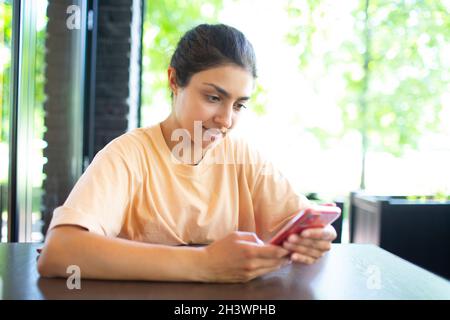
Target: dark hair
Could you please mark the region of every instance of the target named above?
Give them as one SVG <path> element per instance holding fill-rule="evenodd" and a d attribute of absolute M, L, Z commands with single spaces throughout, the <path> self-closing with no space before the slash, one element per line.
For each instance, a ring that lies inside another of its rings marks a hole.
<path fill-rule="evenodd" d="M 193 74 L 211 68 L 228 64 L 235 64 L 249 71 L 255 79 L 257 77 L 256 66 L 256 59 L 253 47 L 242 32 L 233 27 L 222 24 L 201 24 L 185 33 L 178 43 L 175 51 L 171 59 L 170 64 L 175 70 L 177 84 L 181 87 L 187 86 Z"/>

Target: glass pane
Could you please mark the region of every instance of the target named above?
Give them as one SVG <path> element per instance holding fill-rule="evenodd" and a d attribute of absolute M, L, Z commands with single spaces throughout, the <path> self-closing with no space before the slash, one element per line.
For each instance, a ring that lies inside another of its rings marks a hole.
<path fill-rule="evenodd" d="M 34 129 L 32 133 L 32 145 L 33 159 L 37 159 L 33 162 L 31 176 L 32 191 L 31 220 L 31 241 L 36 242 L 43 241 L 42 226 L 42 213 L 41 209 L 42 205 L 43 183 L 45 176 L 43 173 L 43 166 L 46 160 L 43 155 L 43 151 L 47 144 L 44 140 L 44 134 L 45 130 L 44 121 L 44 104 L 46 97 L 44 90 L 45 82 L 45 48 L 47 20 L 48 20 L 46 12 L 48 3 L 47 0 L 36 0 L 36 34 L 35 59 L 34 100 L 33 121 Z"/>
<path fill-rule="evenodd" d="M 12 5 L 11 1 L 0 1 L 0 236 L 1 242 L 7 242 L 7 225 L 8 221 L 7 210 L 8 204 L 7 200 L 8 196 L 7 190 L 8 186 L 9 152 L 9 123 L 10 111 L 11 57 L 12 16 Z"/>
<path fill-rule="evenodd" d="M 85 1 L 36 0 L 22 2 L 21 11 L 21 52 L 19 64 L 20 81 L 18 91 L 18 139 L 17 164 L 18 242 L 40 242 L 44 240 L 44 234 L 54 208 L 61 205 L 81 173 L 82 166 L 83 116 L 84 87 L 82 80 L 84 76 L 85 26 L 86 16 L 85 9 Z"/>
<path fill-rule="evenodd" d="M 12 237 L 11 241 L 27 242 L 36 241 L 42 241 L 43 237 L 39 235 L 39 221 L 41 220 L 40 207 L 41 187 L 43 178 L 42 173 L 43 159 L 42 155 L 43 117 L 43 106 L 44 98 L 43 91 L 44 83 L 43 72 L 44 68 L 45 12 L 46 0 L 41 0 L 29 2 L 22 2 L 20 8 L 20 35 L 18 66 L 19 80 L 17 91 L 18 95 L 17 126 L 17 180 L 14 184 L 17 189 L 17 211 L 18 215 L 15 222 L 18 226 L 18 235 Z"/>

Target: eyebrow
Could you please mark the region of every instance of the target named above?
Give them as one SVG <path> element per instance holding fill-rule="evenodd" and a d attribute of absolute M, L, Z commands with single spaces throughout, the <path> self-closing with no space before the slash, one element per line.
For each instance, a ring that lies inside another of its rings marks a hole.
<path fill-rule="evenodd" d="M 212 83 L 204 83 L 202 84 L 210 86 L 212 87 L 218 92 L 228 98 L 230 98 L 231 95 L 224 89 Z M 247 96 L 243 96 L 241 98 L 240 96 L 237 100 L 248 100 L 251 98 Z"/>

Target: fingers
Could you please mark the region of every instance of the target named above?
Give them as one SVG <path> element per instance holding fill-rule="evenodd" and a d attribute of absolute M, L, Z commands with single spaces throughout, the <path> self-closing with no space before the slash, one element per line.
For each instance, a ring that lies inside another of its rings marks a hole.
<path fill-rule="evenodd" d="M 273 259 L 279 259 L 288 255 L 289 251 L 279 246 L 264 244 L 262 245 L 250 242 L 240 240 L 237 242 L 245 246 L 243 249 L 245 254 L 246 258 L 252 258 Z"/>
<path fill-rule="evenodd" d="M 312 257 L 308 255 L 306 255 L 296 252 L 297 253 L 292 253 L 291 258 L 292 261 L 296 262 L 310 265 L 316 262 L 317 258 Z"/>
<path fill-rule="evenodd" d="M 278 260 L 278 263 L 274 265 L 266 267 L 262 267 L 255 269 L 251 271 L 247 274 L 248 280 L 250 280 L 258 277 L 271 272 L 278 270 L 282 267 L 290 263 L 290 260 L 288 259 L 282 259 L 281 262 L 282 260 L 281 264 Z"/>
<path fill-rule="evenodd" d="M 277 259 L 258 259 L 248 260 L 244 265 L 244 270 L 247 271 L 252 272 L 260 269 L 277 268 L 282 266 L 283 265 L 288 263 L 290 260 L 288 256 L 287 258 Z"/>
<path fill-rule="evenodd" d="M 337 236 L 336 232 L 333 226 L 329 225 L 323 228 L 313 228 L 304 230 L 301 234 L 301 237 L 306 238 L 312 239 L 321 240 L 333 241 Z"/>
<path fill-rule="evenodd" d="M 292 252 L 291 259 L 296 262 L 307 264 L 311 264 L 323 256 L 325 252 L 331 250 L 331 239 L 335 239 L 335 230 L 331 226 L 331 229 L 323 228 L 309 229 L 304 232 L 299 236 L 295 234 L 291 235 L 283 244 L 283 248 Z M 305 237 L 305 232 L 310 231 L 306 235 L 310 237 Z"/>
<path fill-rule="evenodd" d="M 297 236 L 298 235 L 293 235 L 288 238 L 288 241 L 285 241 L 285 242 L 298 246 L 308 247 L 314 249 L 321 251 L 329 251 L 331 248 L 331 242 L 328 240 L 319 240 L 309 239 Z"/>
<path fill-rule="evenodd" d="M 255 233 L 251 232 L 238 232 L 233 232 L 233 237 L 235 237 L 237 241 L 236 242 L 244 246 L 243 250 L 246 258 L 255 258 L 278 259 L 286 256 L 290 253 L 281 247 L 269 244 L 265 244 L 259 239 Z"/>
<path fill-rule="evenodd" d="M 243 267 L 244 276 L 247 281 L 262 275 L 276 270 L 285 265 L 290 263 L 290 252 L 282 247 L 273 245 L 268 245 L 266 244 L 262 245 L 249 241 L 239 240 L 236 242 L 242 245 L 241 249 L 244 254 L 245 261 Z"/>
<path fill-rule="evenodd" d="M 291 251 L 292 252 L 301 254 L 305 256 L 311 257 L 316 259 L 321 258 L 324 254 L 325 250 L 320 250 L 310 247 L 308 247 L 300 245 L 293 244 L 289 242 L 285 242 L 283 245 L 284 248 Z"/>

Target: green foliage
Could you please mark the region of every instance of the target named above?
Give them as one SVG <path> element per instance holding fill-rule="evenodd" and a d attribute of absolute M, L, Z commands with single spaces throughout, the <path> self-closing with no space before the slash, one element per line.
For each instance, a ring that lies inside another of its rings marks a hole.
<path fill-rule="evenodd" d="M 407 1 L 373 0 L 359 0 L 352 13 L 353 25 L 353 34 L 347 35 L 339 46 L 322 52 L 314 51 L 317 42 L 325 39 L 330 26 L 319 28 L 319 20 L 328 14 L 326 0 L 294 1 L 290 0 L 286 9 L 292 20 L 297 22 L 295 27 L 287 36 L 286 41 L 299 51 L 299 66 L 304 74 L 308 74 L 308 69 L 312 61 L 321 61 L 323 65 L 322 72 L 316 72 L 311 77 L 312 81 L 318 81 L 329 74 L 338 74 L 345 82 L 346 90 L 343 94 L 340 103 L 344 134 L 355 129 L 366 137 L 367 144 L 363 146 L 363 152 L 370 150 L 389 152 L 399 157 L 406 148 L 416 148 L 420 137 L 427 132 L 437 131 L 439 127 L 439 116 L 442 109 L 441 96 L 450 90 L 450 68 L 448 58 L 444 56 L 444 47 L 450 42 L 450 21 L 449 8 L 440 1 L 411 0 Z M 322 140 L 329 139 L 334 136 L 326 133 L 326 128 L 312 130 Z"/>
<path fill-rule="evenodd" d="M 142 109 L 148 108 L 159 107 L 155 105 L 155 98 L 159 96 L 164 96 L 170 102 L 170 93 L 167 82 L 167 69 L 169 65 L 172 54 L 180 37 L 189 29 L 201 23 L 220 23 L 218 17 L 223 5 L 222 0 L 204 1 L 206 0 L 184 1 L 168 1 L 157 0 L 146 2 L 144 25 L 143 46 L 143 54 Z M 254 112 L 258 115 L 263 115 L 266 111 L 265 106 L 267 102 L 267 91 L 261 84 L 257 82 L 255 91 L 249 104 L 250 110 Z"/>
<path fill-rule="evenodd" d="M 0 61 L 0 118 L 0 157 L 1 161 L 0 174 L 0 181 L 7 181 L 8 163 L 8 150 L 10 111 L 11 61 L 12 14 L 12 5 L 10 1 L 0 1 L 0 51 L 1 57 L 5 60 Z M 36 139 L 42 140 L 43 134 L 45 130 L 44 121 L 44 111 L 43 106 L 45 99 L 44 87 L 45 85 L 45 47 L 46 29 L 44 25 L 41 30 L 35 30 L 36 34 L 36 43 L 35 52 L 25 54 L 32 54 L 35 58 L 34 83 L 34 97 L 33 114 L 34 118 L 33 133 Z M 42 172 L 42 167 L 41 162 L 37 161 L 33 168 L 33 172 Z M 39 0 L 41 5 L 45 4 L 46 0 Z M 42 180 L 36 179 L 36 183 L 40 185 Z M 45 15 L 45 12 L 37 12 L 37 14 Z M 39 156 L 42 157 L 42 150 L 39 150 Z"/>
<path fill-rule="evenodd" d="M 256 82 L 256 87 L 251 100 L 250 104 L 251 110 L 259 116 L 266 114 L 266 107 L 268 99 L 268 95 L 267 90 L 264 86 L 257 81 Z"/>
<path fill-rule="evenodd" d="M 361 123 L 365 123 L 365 129 L 368 133 L 371 149 L 387 151 L 399 156 L 406 146 L 416 147 L 418 139 L 423 133 L 438 128 L 439 114 L 442 108 L 441 95 L 450 89 L 450 71 L 443 61 L 443 46 L 450 41 L 450 16 L 446 7 L 439 1 L 427 1 L 415 0 L 399 2 L 384 0 L 373 0 L 369 2 L 369 27 L 367 31 L 364 24 L 364 9 L 365 1 L 360 0 L 353 13 L 354 27 L 355 34 L 340 45 L 339 52 L 326 52 L 320 57 L 325 63 L 325 74 L 338 67 L 342 70 L 341 77 L 345 79 L 347 91 L 341 102 L 344 130 L 361 130 Z M 288 43 L 296 47 L 304 48 L 299 57 L 299 66 L 306 69 L 313 58 L 311 54 L 315 37 L 327 30 L 319 30 L 313 26 L 301 24 L 286 36 Z M 290 16 L 300 21 L 314 22 L 313 18 L 325 14 L 325 1 L 307 1 L 307 10 L 297 7 L 298 2 L 290 0 L 287 10 Z M 358 111 L 362 93 L 367 104 L 365 113 Z M 370 58 L 367 70 L 364 69 L 364 56 L 366 49 Z M 369 32 L 370 41 L 367 48 L 363 41 Z M 367 90 L 365 86 L 366 76 L 369 82 Z"/>
<path fill-rule="evenodd" d="M 315 22 L 315 13 L 322 14 L 323 8 L 320 6 L 321 2 L 320 0 L 311 0 L 301 1 L 289 0 L 286 7 L 286 11 L 289 18 L 296 20 L 301 22 L 293 27 L 291 31 L 287 33 L 285 38 L 287 43 L 293 46 L 297 46 L 299 50 L 299 67 L 303 68 L 307 67 L 313 55 L 311 46 L 315 34 L 319 31 Z"/>
<path fill-rule="evenodd" d="M 0 54 L 2 61 L 0 61 L 0 143 L 8 141 L 9 119 L 10 83 L 11 61 L 10 55 L 11 51 L 12 23 L 12 7 L 11 3 L 2 1 L 0 4 Z"/>
<path fill-rule="evenodd" d="M 8 176 L 8 161 L 9 147 L 8 143 L 9 139 L 9 122 L 10 114 L 9 110 L 10 96 L 10 91 L 11 55 L 12 20 L 12 4 L 8 1 L 1 1 L 0 4 L 0 82 L 0 183 L 6 183 Z"/>
<path fill-rule="evenodd" d="M 388 151 L 397 156 L 401 155 L 405 147 L 416 147 L 418 140 L 423 133 L 436 130 L 439 122 L 439 114 L 442 108 L 441 97 L 450 87 L 448 66 L 442 63 L 444 44 L 450 40 L 450 29 L 439 26 L 440 22 L 449 26 L 450 18 L 446 9 L 437 1 L 411 1 L 394 4 L 390 1 L 372 0 L 370 4 L 369 18 L 370 26 L 368 31 L 356 27 L 361 24 L 355 23 L 355 29 L 362 34 L 370 31 L 371 42 L 369 46 L 370 63 L 367 72 L 370 82 L 366 95 L 367 104 L 366 115 L 361 114 L 354 120 L 345 119 L 347 128 L 357 128 L 362 116 L 366 116 L 367 131 L 372 149 Z M 349 81 L 348 98 L 355 99 L 361 92 L 361 82 L 355 86 Z M 349 42 L 348 53 L 353 56 L 359 53 Z M 363 8 L 359 7 L 354 12 L 355 19 Z M 341 105 L 345 109 L 345 102 Z"/>
<path fill-rule="evenodd" d="M 142 102 L 143 108 L 153 107 L 153 100 L 159 93 L 164 92 L 168 100 L 170 96 L 167 83 L 167 69 L 169 65 L 171 56 L 180 37 L 188 30 L 201 23 L 216 23 L 218 14 L 222 5 L 222 0 L 215 0 L 211 1 L 201 0 L 182 1 L 174 0 L 153 0 L 151 1 L 146 1 L 144 24 L 143 47 L 143 73 Z"/>
<path fill-rule="evenodd" d="M 450 201 L 450 195 L 448 195 L 443 191 L 439 191 L 433 195 L 428 196 L 424 195 L 411 195 L 406 197 L 406 200 L 417 202 L 421 202 L 426 203 L 424 202 L 432 201 L 445 202 Z"/>

